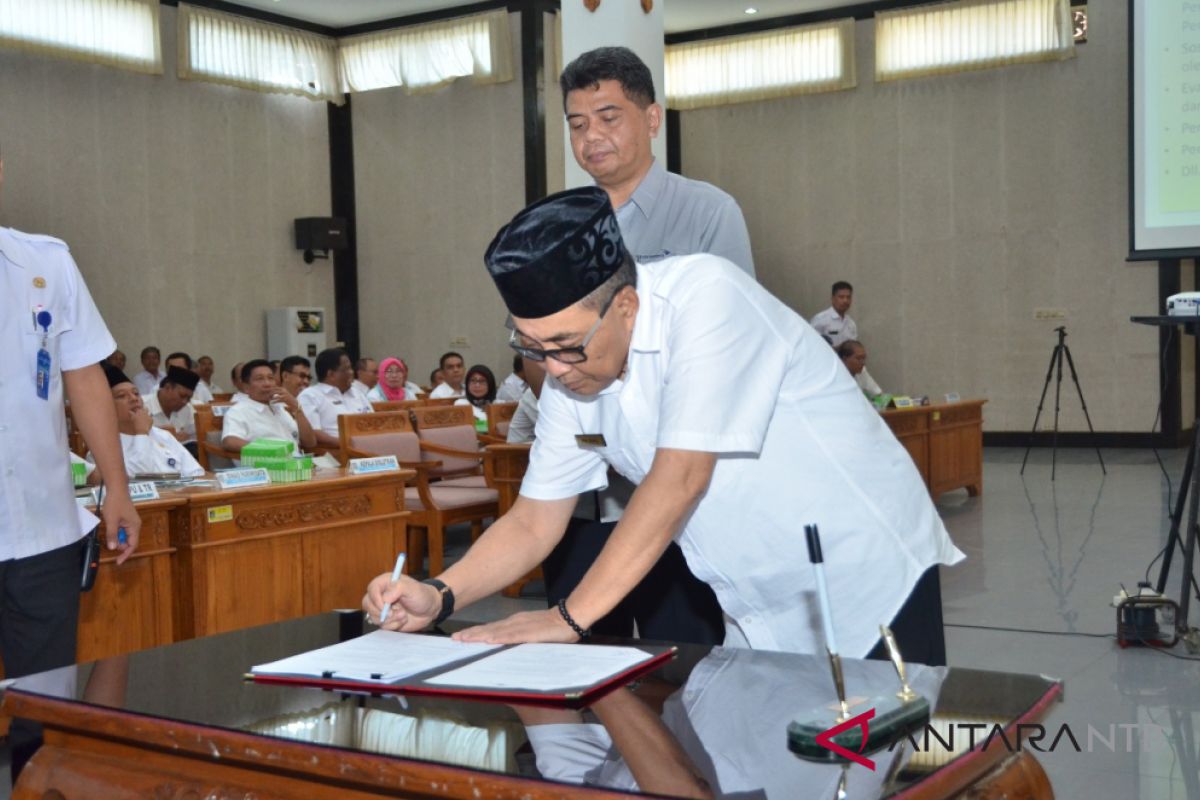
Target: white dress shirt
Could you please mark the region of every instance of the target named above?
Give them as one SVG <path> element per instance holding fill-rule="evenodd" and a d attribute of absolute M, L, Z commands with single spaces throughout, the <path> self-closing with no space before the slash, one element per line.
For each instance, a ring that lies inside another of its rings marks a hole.
<path fill-rule="evenodd" d="M 828 584 L 836 613 L 842 654 L 862 658 L 879 638 L 878 625 L 890 623 L 922 574 L 936 564 L 953 564 L 964 558 L 950 540 L 911 458 L 862 394 L 834 352 L 801 318 L 724 258 L 696 254 L 638 266 L 638 309 L 624 378 L 593 397 L 575 397 L 548 375 L 540 400 L 536 436 L 521 493 L 533 499 L 557 500 L 605 486 L 608 465 L 637 485 L 646 477 L 659 447 L 717 453 L 710 485 L 676 538 L 693 573 L 712 587 L 726 616 L 726 643 L 803 653 L 821 653 L 824 645 L 803 532 L 806 522 L 820 525 Z M 706 391 L 716 373 L 738 393 Z M 601 447 L 580 445 L 577 435 L 603 435 Z"/>
<path fill-rule="evenodd" d="M 250 398 L 246 393 L 240 391 L 233 394 L 230 400 L 231 404 L 237 404 Z"/>
<path fill-rule="evenodd" d="M 514 373 L 510 373 L 497 390 L 496 402 L 519 402 L 522 395 L 527 388 L 527 384 L 524 380 Z"/>
<path fill-rule="evenodd" d="M 285 440 L 293 442 L 298 452 L 300 448 L 298 424 L 282 403 L 266 404 L 248 398 L 229 409 L 224 415 L 222 425 L 222 439 L 233 436 L 248 441 L 265 438 Z"/>
<path fill-rule="evenodd" d="M 373 409 L 369 400 L 352 386 L 347 392 L 343 393 L 333 385 L 326 383 L 319 383 L 305 389 L 298 397 L 301 407 L 314 431 L 319 430 L 335 438 L 339 435 L 337 418 L 344 414 L 371 413 Z"/>
<path fill-rule="evenodd" d="M 519 400 L 517 408 L 510 422 L 506 439 L 508 443 L 523 443 L 532 442 L 534 438 L 534 432 L 538 416 L 538 400 L 531 389 L 526 389 Z"/>
<path fill-rule="evenodd" d="M 183 477 L 198 477 L 204 474 L 204 469 L 174 436 L 159 428 L 153 426 L 146 435 L 119 434 L 127 476 L 131 478 L 139 474 L 164 473 L 177 472 Z M 88 459 L 90 463 L 93 457 L 89 452 Z"/>
<path fill-rule="evenodd" d="M 5 354 L 0 360 L 0 561 L 38 555 L 73 543 L 83 535 L 75 501 L 67 440 L 62 372 L 97 364 L 117 347 L 97 309 L 65 243 L 52 237 L 26 234 L 0 226 L 0 346 Z M 47 399 L 37 394 L 38 351 L 44 347 L 50 358 Z M 51 315 L 47 331 L 35 326 L 35 314 L 44 310 Z"/>
<path fill-rule="evenodd" d="M 847 315 L 841 316 L 831 307 L 813 317 L 809 325 L 818 333 L 829 338 L 833 347 L 836 347 L 846 340 L 858 340 L 857 329 L 854 320 Z"/>
<path fill-rule="evenodd" d="M 873 398 L 883 393 L 882 389 L 869 373 L 865 366 L 858 375 L 854 376 L 857 384 L 862 391 L 869 397 Z"/>
<path fill-rule="evenodd" d="M 357 379 L 352 382 L 352 389 L 356 390 L 364 396 L 368 395 L 373 387 L 369 387 L 363 382 Z"/>
<path fill-rule="evenodd" d="M 448 383 L 443 382 L 432 389 L 429 395 L 430 399 L 454 398 L 463 397 L 465 392 L 461 389 L 457 391 L 451 388 Z"/>
<path fill-rule="evenodd" d="M 213 392 L 210 386 L 202 379 L 197 384 L 191 400 L 192 405 L 210 404 L 213 400 Z"/>
<path fill-rule="evenodd" d="M 182 441 L 187 442 L 196 441 L 194 409 L 190 403 L 185 403 L 182 408 L 169 415 L 164 412 L 156 391 L 142 397 L 143 402 L 152 419 L 154 425 L 161 428 L 172 427 L 179 433 L 184 435 Z"/>
<path fill-rule="evenodd" d="M 460 406 L 469 406 L 472 410 L 476 421 L 482 421 L 486 422 L 487 418 L 487 412 L 486 408 L 481 408 L 472 404 L 465 397 L 457 400 L 453 405 Z"/>
<path fill-rule="evenodd" d="M 160 370 L 157 374 L 144 370 L 134 376 L 132 380 L 139 393 L 144 396 L 154 393 L 157 389 L 162 379 L 166 377 L 166 373 Z"/>

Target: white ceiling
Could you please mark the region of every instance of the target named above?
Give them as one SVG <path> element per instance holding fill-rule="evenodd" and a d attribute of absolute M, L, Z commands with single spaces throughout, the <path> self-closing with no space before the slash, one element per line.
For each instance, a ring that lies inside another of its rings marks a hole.
<path fill-rule="evenodd" d="M 344 27 L 472 4 L 476 0 L 232 0 L 236 4 L 335 28 Z M 857 4 L 862 0 L 656 0 L 663 6 L 665 30 L 669 33 L 693 30 L 776 16 L 782 16 Z M 757 15 L 746 15 L 745 8 L 753 6 L 759 10 Z M 607 0 L 607 2 L 627 2 L 631 0 Z M 560 0 L 564 3 L 582 0 Z"/>

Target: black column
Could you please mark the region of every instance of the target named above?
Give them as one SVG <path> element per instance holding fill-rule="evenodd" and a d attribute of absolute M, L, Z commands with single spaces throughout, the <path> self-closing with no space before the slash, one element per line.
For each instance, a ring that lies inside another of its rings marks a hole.
<path fill-rule="evenodd" d="M 351 96 L 347 93 L 344 105 L 328 104 L 328 125 L 331 203 L 332 216 L 346 219 L 347 249 L 334 251 L 333 260 L 336 327 L 336 339 L 343 342 L 352 360 L 357 360 L 360 352 L 355 186 Z"/>
<path fill-rule="evenodd" d="M 1160 359 L 1159 370 L 1162 438 L 1169 443 L 1178 443 L 1181 436 L 1181 354 L 1180 339 L 1183 334 L 1181 330 L 1173 327 L 1160 327 L 1159 331 Z M 1158 309 L 1165 314 L 1166 298 L 1180 291 L 1181 281 L 1180 274 L 1181 264 L 1179 259 L 1166 259 L 1158 261 Z"/>
<path fill-rule="evenodd" d="M 527 205 L 547 196 L 547 183 L 545 109 L 545 94 L 543 90 L 545 79 L 544 55 L 545 37 L 544 11 L 541 3 L 530 2 L 521 9 L 521 58 L 523 93 L 525 171 L 525 197 Z"/>

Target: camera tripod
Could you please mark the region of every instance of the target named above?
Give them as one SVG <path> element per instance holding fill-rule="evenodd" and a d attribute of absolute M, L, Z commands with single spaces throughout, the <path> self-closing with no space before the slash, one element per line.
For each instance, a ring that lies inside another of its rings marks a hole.
<path fill-rule="evenodd" d="M 1051 480 L 1055 480 L 1058 433 L 1059 429 L 1060 401 L 1064 356 L 1070 371 L 1070 375 L 1078 394 L 1089 431 L 1094 435 L 1094 430 L 1083 394 L 1078 379 L 1072 355 L 1065 341 L 1067 336 L 1064 325 L 1055 329 L 1058 340 L 1053 350 L 1031 432 L 1029 442 L 1023 458 L 1020 473 L 1023 475 L 1043 408 L 1046 395 L 1052 376 L 1056 376 L 1054 419 L 1052 443 L 1052 467 Z M 1101 453 L 1097 445 L 1096 452 L 1103 474 L 1107 474 Z"/>

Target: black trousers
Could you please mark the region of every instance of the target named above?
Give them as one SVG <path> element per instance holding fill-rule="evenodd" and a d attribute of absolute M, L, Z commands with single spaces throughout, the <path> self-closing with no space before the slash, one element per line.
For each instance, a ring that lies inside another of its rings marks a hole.
<path fill-rule="evenodd" d="M 78 542 L 38 555 L 0 562 L 0 650 L 6 677 L 16 678 L 69 665 L 75 663 L 83 544 Z M 12 771 L 14 782 L 20 770 L 41 743 L 41 727 L 27 720 L 13 719 L 8 738 L 12 751 Z"/>
<path fill-rule="evenodd" d="M 946 657 L 939 568 L 935 565 L 923 574 L 889 626 L 895 637 L 903 659 L 908 663 L 918 663 L 933 666 L 945 666 Z M 890 660 L 890 654 L 881 638 L 866 657 L 877 660 Z"/>
<path fill-rule="evenodd" d="M 678 545 L 671 543 L 659 561 L 631 593 L 611 612 L 592 626 L 593 633 L 627 637 L 632 636 L 635 622 L 641 638 L 703 644 L 721 644 L 724 639 L 723 614 L 712 589 L 692 574 Z M 573 518 L 563 538 L 543 563 L 548 603 L 553 606 L 570 594 L 599 554 L 616 524 L 597 522 Z"/>

